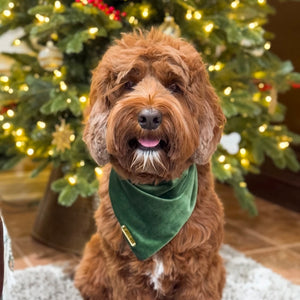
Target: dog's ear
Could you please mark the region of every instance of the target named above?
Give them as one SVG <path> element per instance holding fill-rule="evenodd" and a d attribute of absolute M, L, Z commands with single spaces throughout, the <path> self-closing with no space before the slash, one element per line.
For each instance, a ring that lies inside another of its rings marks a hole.
<path fill-rule="evenodd" d="M 199 114 L 198 119 L 200 128 L 199 145 L 194 155 L 194 160 L 196 164 L 202 165 L 208 163 L 220 140 L 224 125 L 226 121 L 225 117 L 220 106 L 219 100 L 209 80 L 208 74 L 205 67 L 199 54 L 198 62 L 194 64 L 193 81 L 192 87 L 195 97 L 197 97 L 196 103 L 197 101 L 199 108 Z"/>
<path fill-rule="evenodd" d="M 110 79 L 110 74 L 107 74 L 105 66 L 100 62 L 96 69 L 93 72 L 92 80 L 89 98 L 89 103 L 85 110 L 84 115 L 85 128 L 83 135 L 83 139 L 87 146 L 91 155 L 96 162 L 99 166 L 103 166 L 109 162 L 109 155 L 106 148 L 106 132 L 107 122 L 109 111 L 109 105 L 107 95 L 109 89 Z"/>

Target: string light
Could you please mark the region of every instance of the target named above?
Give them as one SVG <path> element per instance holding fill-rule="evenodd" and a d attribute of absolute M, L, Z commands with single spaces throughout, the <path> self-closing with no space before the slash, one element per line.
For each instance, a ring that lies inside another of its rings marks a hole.
<path fill-rule="evenodd" d="M 3 87 L 3 90 L 7 92 L 9 91 L 10 87 L 7 85 Z"/>
<path fill-rule="evenodd" d="M 77 176 L 75 175 L 73 176 L 69 176 L 67 179 L 70 185 L 75 185 L 77 182 Z"/>
<path fill-rule="evenodd" d="M 87 97 L 86 96 L 83 96 L 79 97 L 79 100 L 81 103 L 85 103 L 87 101 Z"/>
<path fill-rule="evenodd" d="M 204 27 L 204 30 L 208 33 L 212 31 L 214 27 L 214 24 L 212 23 L 210 23 Z"/>
<path fill-rule="evenodd" d="M 285 141 L 281 142 L 278 144 L 279 148 L 283 150 L 289 147 L 289 142 L 288 141 Z"/>
<path fill-rule="evenodd" d="M 266 0 L 257 0 L 258 4 L 263 5 L 266 3 Z"/>
<path fill-rule="evenodd" d="M 247 150 L 245 148 L 241 148 L 239 151 L 241 156 L 244 156 L 242 157 L 246 156 Z"/>
<path fill-rule="evenodd" d="M 53 72 L 55 76 L 55 77 L 60 78 L 62 76 L 62 72 L 58 70 L 54 70 Z"/>
<path fill-rule="evenodd" d="M 231 94 L 232 90 L 232 88 L 230 87 L 228 87 L 224 89 L 224 94 L 228 96 L 229 95 Z"/>
<path fill-rule="evenodd" d="M 3 124 L 2 127 L 4 130 L 7 130 L 11 128 L 11 124 L 8 122 L 7 122 Z"/>
<path fill-rule="evenodd" d="M 65 82 L 63 81 L 60 82 L 60 87 L 61 91 L 66 91 L 68 88 Z"/>
<path fill-rule="evenodd" d="M 211 72 L 215 70 L 215 66 L 214 65 L 210 65 L 208 68 L 209 71 Z"/>
<path fill-rule="evenodd" d="M 143 18 L 147 18 L 149 15 L 149 9 L 148 8 L 144 8 L 142 12 L 142 16 Z"/>
<path fill-rule="evenodd" d="M 51 156 L 54 154 L 53 150 L 51 148 L 48 152 L 48 155 Z"/>
<path fill-rule="evenodd" d="M 47 128 L 46 127 L 46 123 L 42 121 L 38 121 L 37 124 L 37 126 L 41 129 Z"/>
<path fill-rule="evenodd" d="M 240 187 L 244 188 L 248 187 L 247 186 L 246 182 L 240 182 L 239 185 Z"/>
<path fill-rule="evenodd" d="M 82 160 L 77 164 L 81 167 L 85 166 L 85 162 L 86 161 Z"/>
<path fill-rule="evenodd" d="M 262 133 L 265 132 L 266 128 L 267 130 L 267 124 L 265 124 L 261 125 L 258 129 L 258 131 Z"/>
<path fill-rule="evenodd" d="M 214 67 L 216 71 L 220 71 L 224 66 L 224 64 L 220 62 L 217 62 L 217 63 Z"/>
<path fill-rule="evenodd" d="M 265 98 L 266 102 L 270 103 L 272 101 L 272 97 L 270 96 L 266 96 Z"/>
<path fill-rule="evenodd" d="M 11 15 L 11 11 L 9 10 L 4 10 L 2 14 L 6 17 L 10 17 Z"/>
<path fill-rule="evenodd" d="M 231 165 L 229 164 L 225 164 L 224 167 L 225 170 L 230 170 L 231 169 Z"/>
<path fill-rule="evenodd" d="M 247 167 L 251 164 L 250 163 L 248 159 L 244 158 L 241 160 L 241 162 L 242 166 Z"/>
<path fill-rule="evenodd" d="M 3 82 L 7 83 L 9 80 L 8 76 L 1 76 L 0 79 L 1 82 Z"/>
<path fill-rule="evenodd" d="M 9 109 L 8 111 L 7 109 L 7 113 L 8 117 L 13 117 L 15 114 L 13 110 Z"/>
<path fill-rule="evenodd" d="M 28 148 L 26 153 L 28 154 L 26 155 L 32 156 L 34 153 L 34 149 L 32 148 Z"/>
<path fill-rule="evenodd" d="M 26 84 L 22 84 L 20 87 L 21 90 L 24 91 L 28 91 L 29 90 L 29 86 Z"/>
<path fill-rule="evenodd" d="M 196 20 L 200 20 L 202 17 L 202 15 L 200 11 L 195 11 L 194 13 L 194 17 Z"/>
<path fill-rule="evenodd" d="M 9 94 L 13 94 L 14 90 L 11 88 L 9 88 L 8 91 Z"/>
<path fill-rule="evenodd" d="M 8 5 L 8 6 L 10 9 L 14 8 L 15 4 L 13 2 L 9 2 Z"/>
<path fill-rule="evenodd" d="M 101 176 L 103 174 L 103 170 L 99 167 L 96 167 L 95 170 L 95 172 L 97 176 Z"/>
<path fill-rule="evenodd" d="M 191 20 L 192 18 L 192 11 L 191 10 L 187 10 L 187 12 L 185 16 L 187 20 Z"/>
<path fill-rule="evenodd" d="M 258 26 L 258 22 L 253 22 L 251 23 L 247 26 L 251 29 L 253 29 L 257 27 Z"/>
<path fill-rule="evenodd" d="M 60 9 L 61 7 L 61 2 L 59 1 L 55 1 L 54 4 L 55 9 Z"/>
<path fill-rule="evenodd" d="M 41 22 L 45 22 L 45 17 L 44 16 L 40 14 L 36 14 L 35 16 L 38 21 Z"/>
<path fill-rule="evenodd" d="M 69 105 L 72 101 L 71 98 L 67 98 L 66 101 Z"/>
<path fill-rule="evenodd" d="M 238 0 L 236 0 L 232 2 L 231 5 L 232 8 L 237 8 L 237 6 L 238 6 L 240 1 Z"/>
<path fill-rule="evenodd" d="M 91 27 L 91 29 L 90 27 L 88 31 L 89 33 L 89 34 L 93 35 L 97 33 L 98 32 L 98 28 L 96 27 Z"/>
<path fill-rule="evenodd" d="M 20 128 L 16 130 L 16 136 L 22 136 L 24 134 L 24 130 L 21 128 Z"/>
<path fill-rule="evenodd" d="M 222 155 L 218 157 L 218 161 L 221 163 L 223 163 L 225 161 L 226 157 L 223 155 Z"/>
<path fill-rule="evenodd" d="M 21 40 L 19 39 L 15 39 L 13 43 L 14 46 L 19 46 L 21 44 Z"/>
<path fill-rule="evenodd" d="M 2 115 L 0 115 L 0 121 L 3 121 L 4 120 L 4 116 Z"/>
<path fill-rule="evenodd" d="M 21 147 L 25 144 L 23 143 L 25 142 L 19 141 L 16 142 L 16 147 L 20 148 Z"/>
<path fill-rule="evenodd" d="M 270 42 L 266 42 L 264 45 L 264 49 L 267 50 L 269 50 L 271 47 L 271 43 Z"/>
<path fill-rule="evenodd" d="M 69 138 L 69 139 L 72 143 L 76 138 L 77 137 L 73 134 L 71 134 Z"/>

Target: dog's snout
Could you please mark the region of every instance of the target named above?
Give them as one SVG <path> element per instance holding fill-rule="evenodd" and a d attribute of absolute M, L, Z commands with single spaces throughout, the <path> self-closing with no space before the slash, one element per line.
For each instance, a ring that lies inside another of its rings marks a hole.
<path fill-rule="evenodd" d="M 138 118 L 138 122 L 143 129 L 153 130 L 157 128 L 158 128 L 162 121 L 162 116 L 161 112 L 155 109 L 151 108 L 149 109 L 144 109 L 139 113 Z"/>

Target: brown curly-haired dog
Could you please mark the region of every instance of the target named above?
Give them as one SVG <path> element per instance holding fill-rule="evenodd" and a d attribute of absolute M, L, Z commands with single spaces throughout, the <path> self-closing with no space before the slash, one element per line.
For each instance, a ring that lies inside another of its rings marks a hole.
<path fill-rule="evenodd" d="M 106 165 L 100 183 L 100 205 L 95 214 L 97 232 L 86 245 L 82 259 L 75 276 L 75 284 L 85 299 L 104 300 L 142 300 L 153 299 L 192 300 L 196 299 L 209 300 L 221 299 L 225 276 L 222 260 L 218 253 L 223 237 L 223 208 L 215 192 L 209 161 L 219 141 L 225 120 L 216 95 L 209 81 L 205 66 L 198 52 L 188 43 L 181 39 L 175 39 L 152 29 L 149 33 L 138 32 L 124 35 L 106 53 L 93 74 L 90 97 L 89 117 L 85 128 L 84 139 L 94 160 L 101 166 Z M 177 178 L 193 164 L 197 165 L 198 186 L 195 206 L 188 220 L 173 239 L 153 255 L 143 260 L 137 259 L 121 229 L 121 225 L 115 215 L 109 192 L 109 180 L 112 167 L 123 178 L 134 184 L 155 185 Z"/>

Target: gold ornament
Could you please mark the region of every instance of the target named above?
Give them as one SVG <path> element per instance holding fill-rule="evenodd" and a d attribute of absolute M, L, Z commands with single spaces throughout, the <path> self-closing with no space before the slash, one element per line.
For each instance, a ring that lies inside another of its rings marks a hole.
<path fill-rule="evenodd" d="M 159 30 L 165 34 L 168 35 L 175 37 L 175 38 L 180 37 L 181 33 L 179 25 L 175 23 L 174 19 L 175 18 L 171 16 L 167 16 L 164 18 L 164 22 L 160 25 Z"/>
<path fill-rule="evenodd" d="M 63 63 L 63 55 L 60 50 L 56 47 L 54 45 L 52 41 L 48 41 L 45 48 L 44 48 L 39 52 L 38 56 L 38 60 L 41 67 L 48 71 L 53 71 L 59 68 Z"/>
<path fill-rule="evenodd" d="M 52 144 L 56 146 L 57 151 L 65 152 L 65 149 L 70 149 L 71 145 L 71 141 L 73 141 L 74 133 L 74 131 L 70 128 L 70 124 L 66 124 L 65 121 L 65 119 L 63 119 L 62 121 L 61 119 L 61 124 L 55 126 L 55 132 L 52 133 L 53 138 L 52 143 Z"/>

